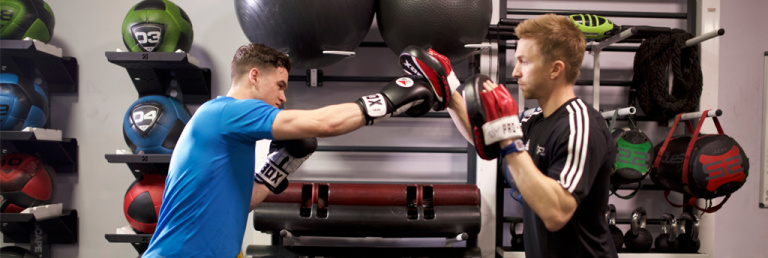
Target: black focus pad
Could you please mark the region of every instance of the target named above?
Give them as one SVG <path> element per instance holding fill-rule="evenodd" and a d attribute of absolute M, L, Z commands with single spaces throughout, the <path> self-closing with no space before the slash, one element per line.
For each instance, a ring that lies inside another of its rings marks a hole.
<path fill-rule="evenodd" d="M 474 144 L 478 154 L 482 158 L 486 160 L 491 160 L 497 158 L 500 153 L 500 148 L 498 144 L 485 145 L 484 135 L 481 126 L 487 122 L 487 117 L 485 113 L 480 95 L 483 89 L 483 83 L 490 79 L 487 75 L 477 74 L 466 79 L 464 83 L 459 87 L 464 89 L 462 93 L 464 98 L 467 111 L 468 118 L 472 132 Z"/>

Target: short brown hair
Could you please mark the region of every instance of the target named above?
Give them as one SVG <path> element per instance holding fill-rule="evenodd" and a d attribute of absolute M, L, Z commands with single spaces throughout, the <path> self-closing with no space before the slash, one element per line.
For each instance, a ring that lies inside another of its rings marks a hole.
<path fill-rule="evenodd" d="M 557 60 L 561 60 L 566 64 L 565 71 L 566 80 L 571 83 L 576 81 L 586 48 L 586 41 L 584 35 L 568 17 L 551 14 L 546 14 L 535 18 L 526 20 L 519 24 L 514 30 L 519 39 L 530 39 L 536 42 L 542 55 L 547 62 L 552 62 Z"/>
<path fill-rule="evenodd" d="M 231 78 L 235 78 L 239 75 L 247 73 L 253 68 L 263 69 L 283 67 L 290 73 L 290 59 L 286 54 L 278 51 L 263 44 L 252 43 L 250 44 L 239 47 L 234 56 L 231 65 Z"/>

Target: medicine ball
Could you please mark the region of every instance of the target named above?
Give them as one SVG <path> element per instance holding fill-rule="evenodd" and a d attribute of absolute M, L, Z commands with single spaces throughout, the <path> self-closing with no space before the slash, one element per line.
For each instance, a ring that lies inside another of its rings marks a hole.
<path fill-rule="evenodd" d="M 162 198 L 166 176 L 158 174 L 151 174 L 147 173 L 142 176 L 141 180 L 136 180 L 131 184 L 126 192 L 124 199 L 124 214 L 130 225 L 137 233 L 151 234 L 155 231 L 159 213 L 162 202 Z"/>
<path fill-rule="evenodd" d="M 0 194 L 2 195 L 0 199 L 0 212 L 7 213 L 18 213 L 29 207 L 49 204 L 53 197 L 56 186 L 56 177 L 53 169 L 38 158 L 24 153 L 13 153 L 2 156 L 2 166 L 0 169 Z"/>
<path fill-rule="evenodd" d="M 189 53 L 193 40 L 193 30 L 191 22 L 188 16 L 182 9 L 172 2 L 167 0 L 143 0 L 134 6 L 126 15 L 122 25 L 123 42 L 131 52 L 173 52 L 179 49 Z"/>
<path fill-rule="evenodd" d="M 18 131 L 28 127 L 35 127 L 42 128 L 46 125 L 49 113 L 49 104 L 46 93 L 41 86 L 26 78 L 10 73 L 2 73 L 0 76 L 0 120 L 1 130 L 11 130 Z"/>
<path fill-rule="evenodd" d="M 377 1 L 377 22 L 380 33 L 389 48 L 398 56 L 409 44 L 424 48 L 431 48 L 447 57 L 454 63 L 461 61 L 468 57 L 475 49 L 464 48 L 466 44 L 477 44 L 483 42 L 488 32 L 492 13 L 492 0 L 451 0 L 441 1 L 387 0 L 385 1 Z"/>
<path fill-rule="evenodd" d="M 298 69 L 321 68 L 336 63 L 346 57 L 342 55 L 323 54 L 323 51 L 354 51 L 360 44 L 368 32 L 373 20 L 374 12 L 374 0 L 283 0 L 279 1 L 261 0 L 235 0 L 235 10 L 241 28 L 250 42 L 264 44 L 281 52 L 288 54 L 292 67 Z"/>
<path fill-rule="evenodd" d="M 655 184 L 667 189 L 686 194 L 691 194 L 700 198 L 710 199 L 732 193 L 739 189 L 745 183 L 749 169 L 749 160 L 740 145 L 732 138 L 726 135 L 701 135 L 695 142 L 690 154 L 689 166 L 687 173 L 687 188 L 683 183 L 683 167 L 687 150 L 691 137 L 676 137 L 669 141 L 667 148 L 661 157 L 659 165 L 650 172 L 651 178 Z M 663 143 L 659 143 L 655 148 L 655 152 L 659 152 Z"/>
<path fill-rule="evenodd" d="M 24 248 L 17 246 L 6 246 L 1 248 L 0 249 L 0 257 L 7 258 L 34 258 L 38 257 L 32 252 Z"/>
<path fill-rule="evenodd" d="M 42 0 L 2 0 L 0 3 L 0 39 L 20 40 L 28 37 L 34 39 L 47 43 L 49 42 L 53 34 L 55 23 L 54 14 L 49 5 Z"/>
<path fill-rule="evenodd" d="M 136 101 L 130 106 L 125 115 L 123 125 L 123 134 L 126 142 L 132 151 L 136 154 L 142 153 L 147 154 L 171 154 L 184 127 L 190 119 L 190 114 L 186 107 L 177 99 L 173 97 L 154 95 L 150 95 L 141 98 Z"/>

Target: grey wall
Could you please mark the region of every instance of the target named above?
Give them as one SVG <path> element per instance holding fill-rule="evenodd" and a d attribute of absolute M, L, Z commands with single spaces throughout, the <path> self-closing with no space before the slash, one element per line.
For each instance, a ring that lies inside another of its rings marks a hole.
<path fill-rule="evenodd" d="M 764 61 L 764 52 L 768 50 L 768 34 L 764 33 L 768 21 L 764 18 L 768 9 L 768 2 L 760 0 L 730 0 L 721 2 L 721 26 L 727 30 L 720 42 L 720 70 L 718 103 L 724 114 L 722 119 L 724 130 L 741 144 L 750 159 L 751 170 L 746 184 L 732 196 L 724 208 L 717 212 L 715 222 L 714 257 L 768 257 L 768 250 L 764 245 L 768 235 L 768 223 L 765 219 L 768 214 L 768 210 L 759 208 L 760 174 L 766 172 L 761 166 L 761 143 L 763 92 L 763 77 L 766 72 Z"/>

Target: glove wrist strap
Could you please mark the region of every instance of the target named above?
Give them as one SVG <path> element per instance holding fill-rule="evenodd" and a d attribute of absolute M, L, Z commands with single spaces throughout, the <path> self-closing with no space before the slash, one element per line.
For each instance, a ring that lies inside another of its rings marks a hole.
<path fill-rule="evenodd" d="M 501 150 L 501 157 L 503 157 L 507 155 L 512 153 L 525 151 L 525 145 L 522 139 L 518 138 L 518 139 L 513 140 L 513 142 Z"/>
<path fill-rule="evenodd" d="M 279 164 L 275 164 L 272 160 L 268 160 L 258 173 L 256 173 L 255 180 L 259 183 L 265 184 L 270 190 L 275 189 L 289 174 L 281 168 Z"/>
<path fill-rule="evenodd" d="M 484 140 L 486 145 L 490 145 L 501 141 L 507 139 L 518 138 L 522 137 L 522 133 L 518 116 L 516 115 L 512 115 L 499 118 L 495 120 L 487 122 L 481 126 L 482 128 L 484 136 Z"/>
<path fill-rule="evenodd" d="M 375 119 L 379 118 L 384 117 L 389 113 L 386 100 L 381 93 L 376 93 L 378 94 L 374 94 L 361 97 L 356 101 L 365 117 L 366 121 L 366 125 L 373 125 Z"/>
<path fill-rule="evenodd" d="M 448 85 L 450 89 L 450 92 L 447 94 L 453 94 L 458 88 L 461 84 L 461 83 L 453 71 L 451 71 L 447 77 Z"/>

